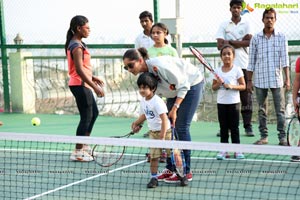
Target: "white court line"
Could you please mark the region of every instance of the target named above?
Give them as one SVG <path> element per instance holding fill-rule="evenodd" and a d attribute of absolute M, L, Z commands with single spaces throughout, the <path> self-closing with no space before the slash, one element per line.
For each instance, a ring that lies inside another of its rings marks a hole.
<path fill-rule="evenodd" d="M 226 161 L 230 160 L 229 161 L 246 162 L 260 162 L 271 163 L 275 163 L 292 164 L 299 164 L 299 162 L 284 161 L 276 160 L 269 160 L 253 159 L 246 159 L 248 158 L 237 160 L 238 159 L 229 158 L 222 160 L 216 160 L 218 159 L 211 157 L 213 158 L 203 157 L 191 157 L 191 159 L 198 160 L 196 159 L 201 160 L 215 160 L 219 162 Z"/>
<path fill-rule="evenodd" d="M 47 150 L 43 149 L 45 150 L 31 149 L 19 149 L 21 148 L 15 149 L 9 149 L 5 148 L 7 149 L 0 148 L 0 151 L 6 152 L 4 151 L 19 152 L 34 152 L 51 153 L 56 153 L 69 154 L 73 151 L 71 150 Z M 128 155 L 131 156 L 140 156 L 145 157 L 145 155 L 143 154 L 134 154 L 124 153 L 124 156 Z"/>
<path fill-rule="evenodd" d="M 85 182 L 89 180 L 95 179 L 95 178 L 106 175 L 112 173 L 116 171 L 119 171 L 123 169 L 129 168 L 129 167 L 144 163 L 147 160 L 143 160 L 143 161 L 138 162 L 125 166 L 111 170 L 106 173 L 101 173 L 94 176 L 89 177 L 66 185 L 56 188 L 52 190 L 47 191 L 43 193 L 30 197 L 29 197 L 23 200 L 29 200 L 38 198 L 51 193 L 64 189 L 70 187 L 74 185 L 81 184 L 79 183 Z"/>
<path fill-rule="evenodd" d="M 51 153 L 61 153 L 68 154 L 71 152 L 69 151 L 48 150 L 44 150 L 20 149 L 6 149 L 0 148 L 0 151 L 14 151 L 19 152 L 17 151 L 24 152 L 41 152 L 46 153 L 44 152 Z M 277 160 L 269 160 L 253 159 L 249 159 L 245 158 L 238 161 L 253 162 L 261 162 L 278 163 L 295 164 L 300 163 L 298 162 L 283 161 Z M 191 159 L 208 160 L 216 160 L 216 158 L 212 157 L 191 157 Z M 135 156 L 139 156 L 143 157 L 146 155 L 142 154 L 134 154 L 124 153 L 124 155 Z M 237 160 L 232 158 L 228 158 L 224 160 L 232 160 L 236 161 Z M 220 162 L 222 161 L 221 159 Z"/>

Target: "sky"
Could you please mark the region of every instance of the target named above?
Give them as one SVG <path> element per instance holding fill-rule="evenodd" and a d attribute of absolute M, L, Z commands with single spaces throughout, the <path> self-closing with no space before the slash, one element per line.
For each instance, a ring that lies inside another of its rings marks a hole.
<path fill-rule="evenodd" d="M 4 14 L 6 27 L 7 43 L 13 43 L 13 39 L 19 32 L 24 39 L 24 44 L 63 44 L 65 41 L 65 37 L 71 18 L 77 14 L 84 15 L 88 18 L 91 29 L 91 33 L 88 39 L 88 43 L 124 43 L 128 44 L 132 43 L 137 35 L 142 31 L 138 17 L 141 12 L 145 10 L 153 11 L 153 0 L 83 0 L 3 0 L 4 4 Z M 215 42 L 215 34 L 220 23 L 224 20 L 230 18 L 229 5 L 229 0 L 180 0 L 180 13 L 183 20 L 183 30 L 181 34 L 184 42 Z M 249 0 L 245 1 L 253 8 L 256 3 L 265 4 L 299 4 L 298 8 L 294 9 L 277 9 L 282 13 L 278 13 L 276 27 L 281 30 L 288 33 L 290 39 L 297 39 L 299 34 L 300 16 L 300 0 Z M 160 0 L 159 4 L 160 18 L 175 18 L 175 4 L 176 0 Z M 253 12 L 243 15 L 252 23 L 254 32 L 260 31 L 263 27 L 261 20 L 263 9 L 255 7 Z"/>

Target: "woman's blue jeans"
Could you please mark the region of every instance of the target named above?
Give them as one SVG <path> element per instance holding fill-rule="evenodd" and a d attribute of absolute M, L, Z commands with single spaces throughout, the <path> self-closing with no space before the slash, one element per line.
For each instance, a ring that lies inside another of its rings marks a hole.
<path fill-rule="evenodd" d="M 204 81 L 203 81 L 198 84 L 191 87 L 189 91 L 187 93 L 184 99 L 180 105 L 180 107 L 177 111 L 177 117 L 175 125 L 175 128 L 177 132 L 180 141 L 191 141 L 190 128 L 191 123 L 194 115 L 200 103 L 200 102 L 203 92 Z M 190 173 L 191 163 L 190 165 L 191 150 L 183 150 L 186 164 L 186 174 Z M 168 98 L 167 101 L 167 106 L 169 111 L 171 110 L 173 106 L 176 99 L 176 97 L 174 98 Z M 168 159 L 166 168 L 170 169 L 171 171 L 175 171 L 170 159 Z"/>

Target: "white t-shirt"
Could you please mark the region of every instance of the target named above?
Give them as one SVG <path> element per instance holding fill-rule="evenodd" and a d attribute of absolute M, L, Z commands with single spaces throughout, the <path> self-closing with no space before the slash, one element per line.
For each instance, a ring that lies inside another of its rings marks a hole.
<path fill-rule="evenodd" d="M 241 21 L 237 24 L 236 24 L 230 20 L 227 20 L 222 23 L 221 24 L 218 30 L 216 35 L 216 39 L 233 40 L 237 40 L 241 41 L 244 36 L 248 34 L 251 34 L 251 30 L 250 23 L 246 20 L 242 18 L 241 17 Z M 248 48 L 244 48 L 243 47 L 235 49 L 235 54 L 234 65 L 239 66 L 243 69 L 247 69 L 248 63 Z"/>
<path fill-rule="evenodd" d="M 144 34 L 144 32 L 143 32 L 139 34 L 135 40 L 135 47 L 136 49 L 139 48 L 143 47 L 147 49 L 153 46 L 154 44 L 154 42 L 151 37 Z M 167 35 L 166 39 L 168 40 L 168 45 L 171 45 L 172 40 L 170 35 Z"/>
<path fill-rule="evenodd" d="M 168 112 L 167 107 L 165 103 L 159 96 L 155 95 L 149 100 L 144 99 L 146 98 L 141 98 L 140 105 L 140 112 L 141 114 L 145 114 L 146 117 L 149 130 L 154 131 L 159 131 L 161 130 L 162 122 L 160 116 L 160 114 L 166 113 Z M 170 127 L 170 123 L 168 120 L 168 125 L 167 129 L 171 128 Z"/>
<path fill-rule="evenodd" d="M 135 41 L 135 47 L 136 49 L 139 48 L 143 47 L 147 49 L 150 47 L 152 47 L 154 44 L 154 42 L 151 37 L 146 35 L 142 32 L 143 33 L 140 33 L 137 37 Z"/>
<path fill-rule="evenodd" d="M 240 92 L 237 90 L 229 90 L 231 89 L 226 90 L 225 88 L 221 86 L 219 90 L 217 92 L 217 103 L 220 104 L 232 104 L 239 103 L 240 101 Z M 238 80 L 240 78 L 244 76 L 241 68 L 234 65 L 231 69 L 231 70 L 227 72 L 223 72 L 222 69 L 222 67 L 218 68 L 215 70 L 218 75 L 223 79 L 225 83 L 233 85 L 239 85 Z"/>

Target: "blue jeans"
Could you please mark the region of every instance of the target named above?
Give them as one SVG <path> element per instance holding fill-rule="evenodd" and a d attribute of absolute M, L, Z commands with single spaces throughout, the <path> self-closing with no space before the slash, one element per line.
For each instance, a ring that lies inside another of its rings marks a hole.
<path fill-rule="evenodd" d="M 180 107 L 177 111 L 177 119 L 175 125 L 176 130 L 180 141 L 191 141 L 190 128 L 191 122 L 194 115 L 200 103 L 200 102 L 203 92 L 204 81 L 203 81 L 198 84 L 193 86 L 192 86 L 188 92 L 180 105 Z M 190 173 L 190 162 L 191 150 L 183 150 L 186 164 L 186 174 Z M 174 98 L 168 98 L 167 101 L 167 106 L 169 111 L 171 110 L 173 106 L 176 99 L 176 97 Z M 171 171 L 175 171 L 174 168 L 171 163 L 170 159 L 168 159 L 166 168 L 170 169 Z"/>
<path fill-rule="evenodd" d="M 286 133 L 285 131 L 286 127 L 285 122 L 285 104 L 284 89 L 282 88 L 270 88 L 270 89 L 272 93 L 275 110 L 276 114 L 277 121 L 278 139 L 282 139 L 286 137 Z M 268 111 L 267 105 L 267 101 L 268 89 L 260 88 L 256 88 L 256 96 L 259 107 L 258 115 L 259 123 L 259 129 L 261 136 L 261 138 L 265 138 L 268 137 L 267 118 L 267 109 Z"/>

